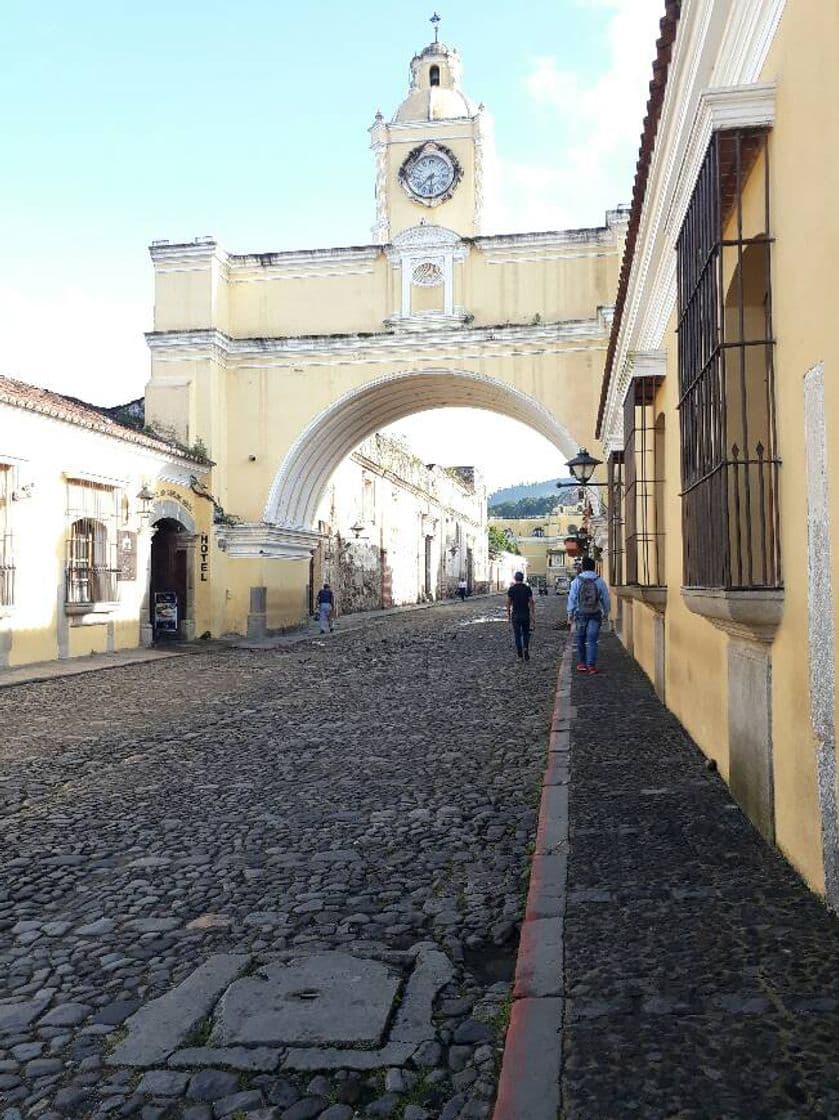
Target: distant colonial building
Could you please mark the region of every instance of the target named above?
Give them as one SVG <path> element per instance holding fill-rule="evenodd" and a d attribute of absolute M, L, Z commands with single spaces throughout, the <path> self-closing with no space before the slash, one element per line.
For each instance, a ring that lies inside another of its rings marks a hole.
<path fill-rule="evenodd" d="M 593 439 L 599 379 L 606 351 L 627 214 L 617 209 L 597 228 L 495 235 L 488 228 L 496 170 L 489 114 L 463 92 L 458 51 L 434 41 L 410 60 L 410 89 L 389 121 L 377 112 L 369 133 L 375 165 L 375 223 L 369 244 L 333 248 L 231 254 L 209 237 L 187 242 L 155 241 L 150 250 L 155 273 L 154 330 L 148 335 L 152 369 L 145 397 L 149 420 L 187 445 L 201 439 L 214 463 L 210 488 L 234 522 L 216 527 L 211 631 L 271 630 L 301 622 L 310 606 L 313 567 L 331 546 L 322 534 L 324 493 L 341 462 L 371 434 L 412 413 L 440 406 L 481 407 L 522 420 L 557 446 L 557 476 L 565 461 Z M 466 563 L 466 543 L 443 565 L 448 530 L 442 525 L 423 536 L 432 542 L 418 569 L 419 594 L 436 594 Z M 368 548 L 391 549 L 370 535 Z"/>
<path fill-rule="evenodd" d="M 839 585 L 839 548 L 832 532 L 839 523 L 839 334 L 836 311 L 839 177 L 839 7 L 834 3 L 733 0 L 675 4 L 666 4 L 639 159 L 622 277 L 603 381 L 598 430 L 610 477 L 610 579 L 619 601 L 619 632 L 669 706 L 724 776 L 745 811 L 833 907 L 839 907 L 839 823 L 836 775 L 836 590 Z"/>
<path fill-rule="evenodd" d="M 211 465 L 187 450 L 115 421 L 110 415 L 77 401 L 0 375 L 0 667 L 135 647 L 154 636 L 192 638 L 210 627 L 209 589 L 214 556 L 211 545 L 214 507 L 206 487 Z"/>
<path fill-rule="evenodd" d="M 583 528 L 584 511 L 582 504 L 575 508 L 564 507 L 556 509 L 545 517 L 517 518 L 489 517 L 489 524 L 495 526 L 517 545 L 522 556 L 525 560 L 531 582 L 546 582 L 551 588 L 557 579 L 574 573 L 574 563 L 579 557 L 579 546 L 576 539 Z"/>
<path fill-rule="evenodd" d="M 338 468 L 318 508 L 318 528 L 322 538 L 312 560 L 312 587 L 328 580 L 337 592 L 339 609 L 343 612 L 436 600 L 454 595 L 460 580 L 465 578 L 470 592 L 487 592 L 490 580 L 486 510 L 486 488 L 472 467 L 450 468 L 425 464 L 400 442 L 377 434 L 367 440 Z"/>

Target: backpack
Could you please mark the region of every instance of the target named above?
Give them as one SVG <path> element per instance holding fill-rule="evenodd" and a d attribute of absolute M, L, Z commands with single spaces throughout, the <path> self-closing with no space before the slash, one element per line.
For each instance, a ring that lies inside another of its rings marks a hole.
<path fill-rule="evenodd" d="M 592 614 L 597 613 L 600 609 L 600 597 L 597 579 L 592 579 L 582 580 L 581 578 L 578 596 L 578 609 L 581 613 L 588 614 Z"/>

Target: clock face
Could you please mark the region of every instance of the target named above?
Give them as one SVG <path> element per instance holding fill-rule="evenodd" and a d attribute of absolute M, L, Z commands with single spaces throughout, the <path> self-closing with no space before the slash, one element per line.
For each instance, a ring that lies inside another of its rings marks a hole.
<path fill-rule="evenodd" d="M 433 199 L 443 194 L 451 188 L 454 178 L 454 167 L 443 155 L 431 152 L 423 154 L 408 167 L 405 176 L 409 190 L 419 199 Z"/>

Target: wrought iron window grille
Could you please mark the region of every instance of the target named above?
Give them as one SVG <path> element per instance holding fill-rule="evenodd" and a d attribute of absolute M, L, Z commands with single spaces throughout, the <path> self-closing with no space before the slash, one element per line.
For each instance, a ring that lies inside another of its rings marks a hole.
<path fill-rule="evenodd" d="M 15 601 L 15 578 L 14 545 L 11 522 L 11 506 L 14 489 L 14 468 L 7 464 L 0 464 L 0 607 L 12 607 Z"/>
<path fill-rule="evenodd" d="M 119 571 L 117 561 L 118 493 L 115 488 L 81 480 L 69 480 L 68 485 L 68 533 L 66 545 L 65 588 L 67 608 L 115 602 L 118 597 L 117 587 Z"/>
<path fill-rule="evenodd" d="M 608 558 L 609 584 L 614 587 L 623 586 L 625 582 L 624 561 L 624 488 L 623 480 L 624 468 L 624 451 L 615 451 L 608 456 L 607 463 L 608 511 Z"/>
<path fill-rule="evenodd" d="M 782 588 L 778 498 L 780 458 L 778 452 L 774 383 L 774 343 L 771 308 L 771 244 L 768 131 L 757 128 L 716 132 L 712 138 L 677 242 L 678 288 L 678 346 L 684 582 L 686 587 L 737 590 Z"/>
<path fill-rule="evenodd" d="M 663 421 L 657 425 L 655 411 L 655 393 L 662 379 L 655 377 L 640 377 L 633 380 L 624 402 L 624 532 L 626 584 L 631 586 L 660 587 L 666 583 L 664 568 L 664 528 Z"/>

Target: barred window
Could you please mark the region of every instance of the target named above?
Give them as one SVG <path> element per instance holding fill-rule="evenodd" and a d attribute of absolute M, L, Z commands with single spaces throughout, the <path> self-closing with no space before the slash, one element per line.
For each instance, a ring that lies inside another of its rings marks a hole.
<path fill-rule="evenodd" d="M 68 524 L 66 574 L 66 601 L 69 606 L 75 606 L 115 602 L 117 598 L 117 580 L 119 572 L 116 554 L 118 509 L 118 494 L 115 488 L 83 480 L 68 481 Z"/>
<path fill-rule="evenodd" d="M 738 589 L 782 587 L 778 500 L 780 463 L 776 430 L 770 271 L 769 153 L 765 128 L 717 132 L 711 140 L 677 244 L 679 320 L 678 331 L 684 578 L 685 586 Z"/>
<path fill-rule="evenodd" d="M 0 463 L 0 606 L 10 606 L 14 605 L 15 579 L 15 570 L 12 531 L 11 509 L 14 474 L 14 468 L 9 464 Z"/>
<path fill-rule="evenodd" d="M 624 565 L 624 492 L 623 487 L 624 451 L 614 451 L 607 458 L 608 525 L 608 564 L 609 582 L 612 587 L 619 587 L 625 584 Z"/>
<path fill-rule="evenodd" d="M 625 575 L 627 585 L 654 587 L 664 585 L 664 478 L 663 417 L 656 423 L 654 397 L 661 379 L 654 377 L 641 377 L 633 379 L 624 402 L 625 540 Z"/>

